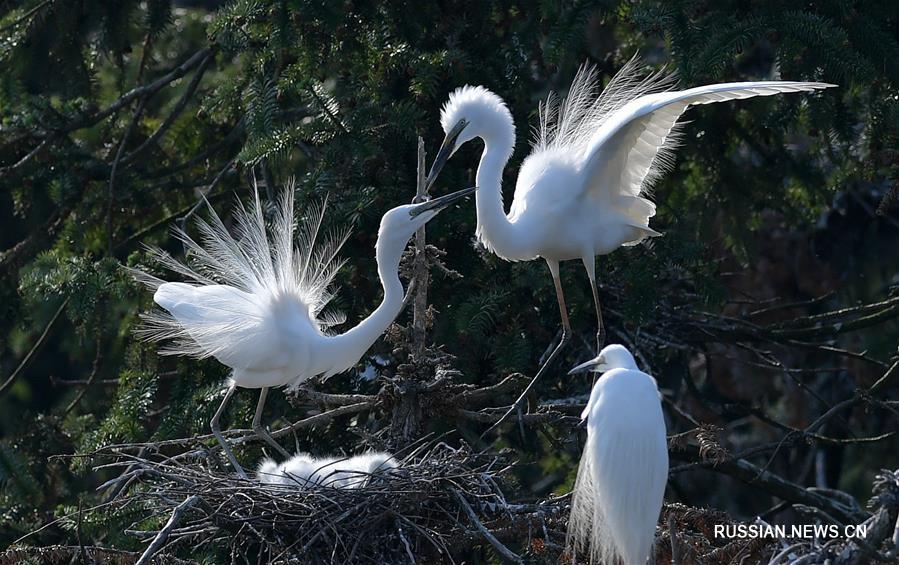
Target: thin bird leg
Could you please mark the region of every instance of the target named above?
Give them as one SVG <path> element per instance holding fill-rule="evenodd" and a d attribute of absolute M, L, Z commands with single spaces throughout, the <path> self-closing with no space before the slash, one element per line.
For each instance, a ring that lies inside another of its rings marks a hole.
<path fill-rule="evenodd" d="M 479 437 L 483 437 L 502 424 L 512 414 L 516 412 L 519 416 L 519 426 L 523 427 L 521 416 L 523 406 L 531 390 L 553 362 L 561 350 L 567 343 L 571 336 L 571 330 L 559 273 L 559 262 L 547 260 L 554 282 L 558 305 L 560 310 L 562 325 L 562 333 L 560 341 L 516 401 L 501 418 Z"/>
<path fill-rule="evenodd" d="M 216 438 L 230 462 L 240 477 L 246 479 L 247 475 L 236 459 L 220 430 L 220 419 L 224 411 L 226 405 L 233 395 L 236 389 L 236 383 L 232 383 L 226 392 L 223 401 L 213 417 L 210 426 L 213 434 Z"/>
<path fill-rule="evenodd" d="M 261 423 L 261 419 L 269 388 L 266 387 L 261 389 L 254 418 L 253 417 L 252 428 L 257 435 L 286 458 L 290 458 L 290 454 L 274 440 Z"/>
<path fill-rule="evenodd" d="M 584 256 L 583 262 L 589 278 L 594 301 L 597 320 L 596 347 L 597 356 L 605 344 L 606 333 L 602 313 L 601 304 L 599 296 L 595 273 L 595 259 L 592 255 L 588 258 Z"/>

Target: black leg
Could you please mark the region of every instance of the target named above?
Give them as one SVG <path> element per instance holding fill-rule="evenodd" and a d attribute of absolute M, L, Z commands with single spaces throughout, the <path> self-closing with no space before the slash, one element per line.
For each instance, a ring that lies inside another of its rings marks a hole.
<path fill-rule="evenodd" d="M 233 395 L 237 385 L 233 382 L 226 392 L 223 401 L 213 417 L 210 426 L 213 434 L 218 441 L 227 457 L 234 468 L 241 477 L 246 479 L 247 475 L 236 459 L 220 430 L 220 419 L 224 411 L 225 407 Z"/>
<path fill-rule="evenodd" d="M 571 330 L 559 274 L 559 266 L 557 262 L 547 261 L 554 281 L 555 289 L 562 322 L 562 335 L 559 343 L 538 370 L 536 374 L 512 406 L 500 419 L 481 435 L 482 438 L 501 425 L 514 413 L 519 414 L 519 425 L 523 430 L 522 409 L 530 392 L 556 358 L 561 350 L 569 342 L 571 335 Z"/>
<path fill-rule="evenodd" d="M 257 435 L 287 459 L 291 455 L 275 441 L 268 432 L 261 424 L 261 419 L 269 388 L 266 387 L 261 389 L 254 418 L 252 424 L 252 428 Z"/>
<path fill-rule="evenodd" d="M 595 257 L 591 254 L 582 259 L 584 266 L 591 284 L 591 288 L 594 302 L 597 321 L 596 347 L 597 356 L 605 344 L 606 333 L 602 314 L 601 303 L 599 296 L 595 273 Z"/>

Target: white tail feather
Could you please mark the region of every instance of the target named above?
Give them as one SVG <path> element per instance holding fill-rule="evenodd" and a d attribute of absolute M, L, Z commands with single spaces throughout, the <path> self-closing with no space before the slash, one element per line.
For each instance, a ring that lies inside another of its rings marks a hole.
<path fill-rule="evenodd" d="M 568 536 L 568 543 L 575 553 L 587 555 L 591 562 L 607 564 L 643 565 L 651 555 L 661 501 L 655 499 L 659 496 L 650 485 L 658 484 L 660 471 L 663 486 L 668 467 L 660 470 L 647 463 L 654 460 L 656 446 L 652 438 L 624 437 L 617 433 L 613 438 L 589 438 L 579 468 L 573 497 Z"/>

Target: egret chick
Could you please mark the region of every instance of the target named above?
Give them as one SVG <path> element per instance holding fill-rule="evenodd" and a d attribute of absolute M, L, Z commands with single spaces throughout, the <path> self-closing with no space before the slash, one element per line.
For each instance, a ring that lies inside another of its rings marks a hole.
<path fill-rule="evenodd" d="M 397 468 L 397 464 L 392 455 L 386 453 L 372 452 L 347 458 L 314 458 L 306 453 L 299 453 L 280 465 L 269 459 L 264 459 L 257 469 L 257 479 L 264 484 L 292 486 L 306 488 L 318 485 L 336 488 L 359 488 L 367 484 L 374 474 Z"/>
<path fill-rule="evenodd" d="M 280 464 L 269 458 L 264 459 L 257 468 L 256 478 L 264 484 L 306 487 L 314 485 L 314 474 L 320 466 L 309 453 L 299 453 Z"/>
<path fill-rule="evenodd" d="M 283 191 L 271 230 L 267 229 L 257 191 L 249 210 L 239 203 L 235 214 L 236 236 L 232 236 L 212 207 L 209 222 L 197 220 L 201 241 L 196 243 L 184 230 L 175 229 L 175 235 L 185 244 L 187 261 L 183 264 L 159 249 L 150 249 L 160 263 L 185 278 L 189 282 L 167 282 L 140 271 L 133 272 L 137 278 L 155 290 L 154 300 L 163 310 L 145 315 L 146 325 L 138 334 L 151 341 L 167 340 L 173 342 L 159 353 L 204 358 L 213 357 L 232 370 L 222 402 L 212 420 L 211 430 L 241 478 L 247 477 L 222 435 L 219 422 L 227 404 L 237 387 L 261 389 L 252 427 L 256 434 L 285 456 L 290 456 L 260 424 L 269 387 L 286 386 L 293 389 L 313 377 L 329 378 L 354 366 L 403 308 L 404 290 L 397 273 L 402 254 L 411 236 L 444 209 L 474 191 L 474 187 L 420 203 L 395 207 L 382 216 L 375 251 L 378 273 L 384 293 L 381 304 L 358 325 L 341 334 L 333 335 L 328 328 L 345 320 L 344 316 L 323 311 L 333 296 L 329 288 L 342 263 L 336 256 L 347 235 L 330 234 L 324 241 L 318 241 L 325 206 L 306 210 L 298 227 L 294 221 L 294 190 Z"/>
<path fill-rule="evenodd" d="M 496 428 L 511 414 L 520 409 L 528 393 L 572 335 L 559 274 L 560 261 L 581 260 L 591 284 L 597 320 L 596 348 L 598 352 L 606 339 L 595 273 L 595 258 L 660 234 L 648 226 L 656 206 L 644 196 L 672 162 L 680 117 L 689 106 L 760 96 L 824 89 L 835 85 L 816 82 L 766 81 L 717 84 L 676 91 L 674 76 L 657 73 L 641 79 L 639 60 L 635 58 L 623 66 L 600 93 L 596 69 L 584 65 L 576 75 L 566 99 L 560 104 L 552 94 L 539 108 L 540 121 L 532 151 L 520 167 L 510 211 L 505 213 L 502 192 L 502 172 L 514 149 L 516 125 L 503 99 L 482 86 L 464 86 L 451 93 L 441 112 L 440 121 L 446 136 L 426 180 L 429 189 L 450 156 L 463 144 L 478 137 L 485 143 L 477 173 L 477 237 L 486 248 L 508 262 L 545 259 L 553 279 L 562 325 L 561 339 L 509 411 L 491 429 Z"/>
<path fill-rule="evenodd" d="M 654 378 L 638 369 L 631 353 L 622 345 L 612 344 L 604 348 L 597 357 L 572 369 L 569 373 L 592 372 L 602 373 L 594 385 L 587 405 L 581 415 L 587 426 L 587 440 L 581 458 L 573 494 L 566 545 L 573 556 L 580 552 L 585 553 L 590 561 L 607 564 L 643 565 L 651 555 L 657 522 L 661 511 L 668 471 L 666 428 L 661 407 L 660 395 Z"/>
<path fill-rule="evenodd" d="M 374 474 L 397 468 L 397 463 L 390 454 L 377 452 L 370 452 L 364 454 L 353 456 L 349 458 L 319 460 L 320 468 L 317 472 L 320 474 L 319 484 L 341 488 L 359 488 L 368 484 Z"/>

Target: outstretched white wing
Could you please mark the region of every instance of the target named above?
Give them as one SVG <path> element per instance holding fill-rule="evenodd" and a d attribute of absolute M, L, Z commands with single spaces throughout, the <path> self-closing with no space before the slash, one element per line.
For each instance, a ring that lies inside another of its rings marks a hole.
<path fill-rule="evenodd" d="M 648 227 L 648 220 L 656 213 L 654 204 L 642 196 L 673 161 L 673 152 L 677 145 L 677 121 L 687 108 L 694 105 L 792 92 L 812 91 L 833 86 L 827 83 L 775 81 L 747 82 L 710 85 L 679 91 L 671 90 L 675 83 L 674 75 L 658 72 L 647 76 L 642 73 L 640 59 L 632 58 L 612 79 L 600 94 L 596 70 L 585 65 L 578 73 L 565 100 L 561 102 L 551 96 L 540 108 L 540 124 L 532 153 L 522 165 L 510 214 L 512 218 L 523 215 L 527 208 L 551 209 L 561 203 L 565 206 L 585 206 L 617 214 L 621 222 L 640 229 L 646 235 L 655 234 Z M 554 178 L 554 191 L 534 190 L 546 177 Z"/>
<path fill-rule="evenodd" d="M 674 132 L 678 119 L 689 106 L 784 93 L 814 91 L 836 85 L 813 82 L 763 81 L 718 84 L 703 86 L 681 91 L 647 94 L 625 104 L 608 117 L 592 135 L 582 154 L 583 163 L 584 195 L 601 199 L 606 203 L 619 204 L 618 197 L 639 197 L 660 175 L 670 163 L 676 143 Z"/>

